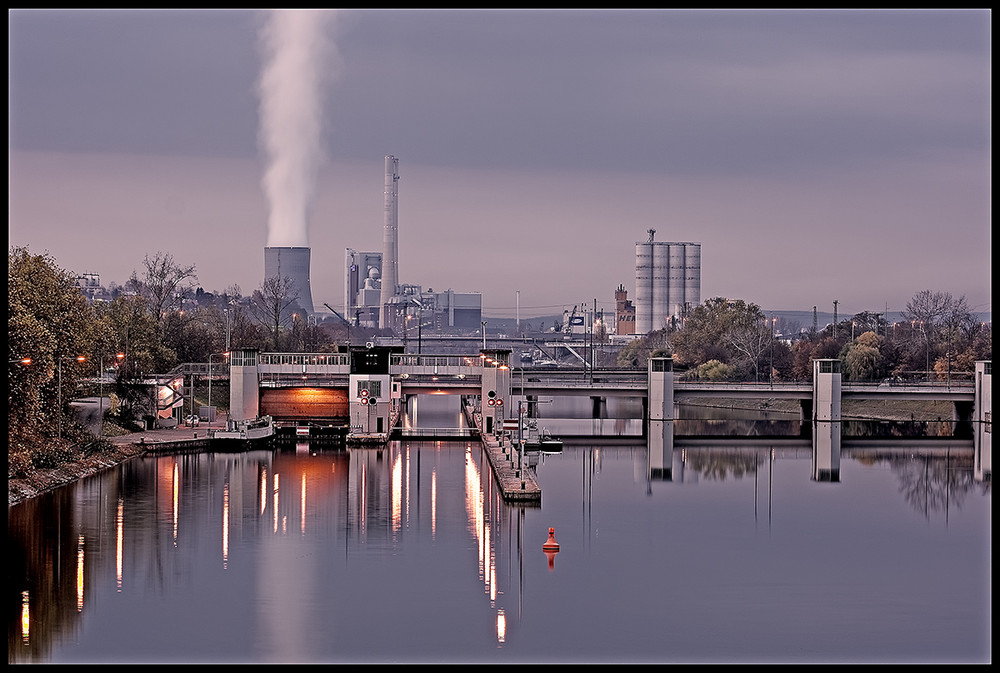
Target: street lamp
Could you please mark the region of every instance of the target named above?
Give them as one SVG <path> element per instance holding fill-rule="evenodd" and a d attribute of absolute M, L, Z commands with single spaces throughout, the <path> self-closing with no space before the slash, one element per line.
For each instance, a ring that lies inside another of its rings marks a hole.
<path fill-rule="evenodd" d="M 64 360 L 75 360 L 82 363 L 87 359 L 83 356 L 70 357 L 62 356 L 58 358 L 58 382 L 57 386 L 58 406 L 57 412 L 58 418 L 58 438 L 61 439 L 62 414 L 61 397 L 62 361 Z"/>
<path fill-rule="evenodd" d="M 215 353 L 211 353 L 209 356 L 209 366 L 208 371 L 209 377 L 208 398 L 209 416 L 208 427 L 211 428 L 213 417 L 211 397 L 212 383 L 212 358 Z M 224 352 L 220 354 L 227 358 L 230 354 L 229 352 Z"/>
<path fill-rule="evenodd" d="M 771 322 L 770 356 L 769 376 L 771 389 L 773 389 L 773 377 L 774 369 L 773 365 L 774 347 L 774 340 L 777 317 L 772 317 Z"/>

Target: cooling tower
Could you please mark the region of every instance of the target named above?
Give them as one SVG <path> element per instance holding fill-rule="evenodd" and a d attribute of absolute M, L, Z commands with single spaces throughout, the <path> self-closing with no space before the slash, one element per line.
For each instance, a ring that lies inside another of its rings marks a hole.
<path fill-rule="evenodd" d="M 291 297 L 297 297 L 297 302 L 301 308 L 311 315 L 314 311 L 310 285 L 310 258 L 311 252 L 309 247 L 264 247 L 264 280 L 276 277 L 288 277 L 291 281 Z"/>
<path fill-rule="evenodd" d="M 396 293 L 398 282 L 398 169 L 398 159 L 389 154 L 385 158 L 385 194 L 384 231 L 380 302 L 382 308 L 380 326 L 389 326 L 389 310 L 387 306 Z"/>

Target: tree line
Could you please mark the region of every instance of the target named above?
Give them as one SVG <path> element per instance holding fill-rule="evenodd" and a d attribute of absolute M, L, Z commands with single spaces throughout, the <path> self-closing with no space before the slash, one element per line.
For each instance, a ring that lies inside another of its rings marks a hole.
<path fill-rule="evenodd" d="M 965 296 L 955 297 L 949 293 L 921 290 L 908 301 L 901 321 L 888 322 L 884 314 L 865 311 L 819 329 L 788 336 L 776 334 L 776 318 L 769 318 L 758 305 L 741 300 L 718 297 L 704 301 L 678 323 L 647 334 L 628 344 L 617 356 L 618 367 L 643 367 L 650 356 L 673 356 L 676 371 L 686 379 L 729 381 L 811 381 L 813 359 L 840 359 L 845 380 L 863 382 L 891 380 L 943 380 L 971 375 L 976 361 L 992 359 L 991 323 L 982 321 L 969 307 Z"/>

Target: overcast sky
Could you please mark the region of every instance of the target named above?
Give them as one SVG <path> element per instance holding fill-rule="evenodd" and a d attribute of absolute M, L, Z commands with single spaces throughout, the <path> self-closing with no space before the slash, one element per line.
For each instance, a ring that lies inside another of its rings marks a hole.
<path fill-rule="evenodd" d="M 986 11 L 643 11 L 353 11 L 330 13 L 321 24 L 316 104 L 311 106 L 307 62 L 276 78 L 282 93 L 258 85 L 271 62 L 262 37 L 267 11 L 14 11 L 9 12 L 9 244 L 52 255 L 62 268 L 122 284 L 157 251 L 196 267 L 199 286 L 214 292 L 236 285 L 247 295 L 263 281 L 263 250 L 275 226 L 264 176 L 272 161 L 264 100 L 283 104 L 296 140 L 308 139 L 314 109 L 318 169 L 307 193 L 306 242 L 312 249 L 311 289 L 316 305 L 343 306 L 344 249 L 382 251 L 385 154 L 399 159 L 399 281 L 438 291 L 481 292 L 486 316 L 553 314 L 577 304 L 613 309 L 618 284 L 635 294 L 635 245 L 656 229 L 655 240 L 701 242 L 703 298 L 736 297 L 772 310 L 833 311 L 899 311 L 921 289 L 964 295 L 975 311 L 991 311 L 990 158 L 990 12 Z"/>

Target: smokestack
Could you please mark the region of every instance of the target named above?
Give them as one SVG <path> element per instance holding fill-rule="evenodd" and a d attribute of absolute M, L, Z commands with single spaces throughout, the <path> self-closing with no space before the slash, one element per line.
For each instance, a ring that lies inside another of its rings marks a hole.
<path fill-rule="evenodd" d="M 390 311 L 387 306 L 396 294 L 398 282 L 398 205 L 397 201 L 398 193 L 398 159 L 388 154 L 385 158 L 385 192 L 384 233 L 380 300 L 382 316 L 380 326 L 384 327 L 388 326 Z"/>
<path fill-rule="evenodd" d="M 264 259 L 265 279 L 277 277 L 288 277 L 291 281 L 291 296 L 297 296 L 297 304 L 310 315 L 315 312 L 310 287 L 310 261 L 311 251 L 309 247 L 264 247 Z"/>

